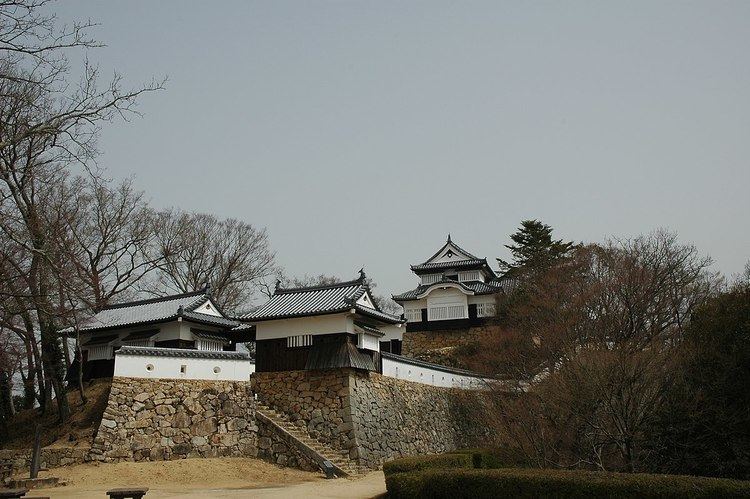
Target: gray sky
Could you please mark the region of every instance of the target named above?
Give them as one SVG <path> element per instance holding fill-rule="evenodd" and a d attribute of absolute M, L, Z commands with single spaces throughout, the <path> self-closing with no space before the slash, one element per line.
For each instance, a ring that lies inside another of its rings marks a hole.
<path fill-rule="evenodd" d="M 465 249 L 494 260 L 522 218 L 538 218 L 555 227 L 558 236 L 579 241 L 599 241 L 608 236 L 628 237 L 665 226 L 715 259 L 717 271 L 738 273 L 750 256 L 750 1 L 643 2 L 221 2 L 116 2 L 68 1 L 56 5 L 63 19 L 90 17 L 103 25 L 95 33 L 109 46 L 91 54 L 106 74 L 116 67 L 134 84 L 167 74 L 167 90 L 141 100 L 142 119 L 107 127 L 102 134 L 100 163 L 118 177 L 133 175 L 157 208 L 173 206 L 238 218 L 267 227 L 280 264 L 291 274 L 333 274 L 350 279 L 362 265 L 379 284 L 378 293 L 406 291 L 416 282 L 408 267 L 437 251 L 449 231 Z"/>

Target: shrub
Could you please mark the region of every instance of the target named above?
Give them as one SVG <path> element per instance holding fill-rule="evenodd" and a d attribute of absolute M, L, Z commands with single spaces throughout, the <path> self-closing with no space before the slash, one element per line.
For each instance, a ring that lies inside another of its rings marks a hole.
<path fill-rule="evenodd" d="M 396 499 L 421 497 L 454 499 L 467 497 L 474 499 L 504 497 L 523 498 L 589 498 L 593 497 L 622 498 L 685 498 L 750 497 L 750 482 L 722 479 L 672 475 L 629 474 L 600 472 L 510 468 L 504 469 L 438 469 L 430 468 L 419 471 L 404 472 L 386 475 L 386 483 L 389 496 Z"/>
<path fill-rule="evenodd" d="M 469 468 L 473 468 L 471 451 L 465 452 L 434 455 L 407 457 L 384 463 L 383 470 L 386 476 L 393 474 L 434 469 Z"/>
<path fill-rule="evenodd" d="M 529 463 L 527 458 L 518 448 L 495 448 L 491 449 L 466 449 L 452 452 L 455 454 L 472 454 L 472 468 L 478 468 L 490 469 L 505 468 L 528 467 Z"/>
<path fill-rule="evenodd" d="M 504 448 L 500 449 L 464 449 L 445 454 L 406 457 L 387 462 L 382 466 L 386 475 L 397 473 L 434 469 L 467 468 L 478 468 L 491 469 L 513 467 L 524 467 L 528 466 L 527 460 L 518 449 Z"/>

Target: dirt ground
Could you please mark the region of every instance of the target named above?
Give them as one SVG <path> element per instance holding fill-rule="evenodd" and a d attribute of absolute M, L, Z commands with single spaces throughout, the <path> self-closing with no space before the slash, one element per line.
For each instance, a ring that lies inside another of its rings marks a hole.
<path fill-rule="evenodd" d="M 53 499 L 88 498 L 106 498 L 106 491 L 111 488 L 126 486 L 142 486 L 150 488 L 145 499 L 182 497 L 225 498 L 259 497 L 272 499 L 301 497 L 308 499 L 321 497 L 336 498 L 373 498 L 385 493 L 383 472 L 374 472 L 361 478 L 326 480 L 321 473 L 312 473 L 289 468 L 282 468 L 258 459 L 244 458 L 195 459 L 134 463 L 130 462 L 107 464 L 87 464 L 58 468 L 39 473 L 41 477 L 54 476 L 64 480 L 68 485 L 52 488 L 37 489 L 29 493 L 30 496 L 48 496 Z"/>

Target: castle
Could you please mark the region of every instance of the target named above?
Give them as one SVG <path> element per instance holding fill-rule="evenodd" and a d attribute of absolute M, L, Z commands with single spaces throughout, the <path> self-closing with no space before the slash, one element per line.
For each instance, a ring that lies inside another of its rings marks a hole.
<path fill-rule="evenodd" d="M 266 372 L 347 368 L 360 369 L 439 386 L 470 386 L 479 378 L 475 374 L 419 359 L 430 347 L 443 346 L 453 338 L 470 338 L 472 330 L 494 314 L 496 295 L 503 292 L 504 282 L 490 268 L 486 259 L 477 257 L 462 248 L 449 237 L 444 245 L 425 262 L 410 266 L 420 281 L 415 289 L 393 296 L 393 300 L 403 307 L 404 313 L 398 316 L 380 310 L 371 293 L 363 269 L 356 279 L 327 285 L 283 289 L 279 283 L 268 301 L 257 309 L 239 317 L 228 317 L 213 301 L 209 289 L 106 307 L 76 329 L 64 330 L 70 336 L 78 335 L 82 355 L 84 379 L 113 375 L 128 377 L 223 380 L 247 380 L 252 372 Z M 255 358 L 238 350 L 238 344 L 254 342 Z"/>
<path fill-rule="evenodd" d="M 78 341 L 84 378 L 113 377 L 107 403 L 91 448 L 74 455 L 52 448 L 44 450 L 47 462 L 149 460 L 204 456 L 254 456 L 305 469 L 325 469 L 340 476 L 378 467 L 385 460 L 407 455 L 441 452 L 479 445 L 488 438 L 480 417 L 488 384 L 504 387 L 506 383 L 427 359 L 422 354 L 435 346 L 451 348 L 471 338 L 493 312 L 496 297 L 509 284 L 497 277 L 483 258 L 476 257 L 448 238 L 445 244 L 425 262 L 410 267 L 420 280 L 416 289 L 392 296 L 405 310 L 398 316 L 381 310 L 371 294 L 364 271 L 350 281 L 317 286 L 286 288 L 278 285 L 267 303 L 240 317 L 228 317 L 212 299 L 210 289 L 108 306 L 78 326 L 64 330 L 65 335 Z M 254 356 L 240 348 L 240 344 L 254 344 Z"/>

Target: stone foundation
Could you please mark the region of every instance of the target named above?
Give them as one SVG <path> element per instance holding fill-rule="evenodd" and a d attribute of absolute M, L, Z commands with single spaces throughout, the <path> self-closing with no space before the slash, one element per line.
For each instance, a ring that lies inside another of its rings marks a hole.
<path fill-rule="evenodd" d="M 89 452 L 89 448 L 51 447 L 41 448 L 40 457 L 40 466 L 43 468 L 52 468 L 77 464 L 80 464 L 86 461 Z M 29 473 L 32 454 L 32 449 L 4 449 L 0 451 L 0 464 L 11 464 L 13 468 L 13 473 Z"/>
<path fill-rule="evenodd" d="M 471 409 L 481 406 L 482 392 L 439 387 L 383 376 L 377 373 L 355 372 L 351 380 L 351 397 L 352 421 L 357 444 L 359 464 L 372 469 L 380 467 L 384 461 L 404 456 L 441 453 L 461 448 L 481 446 L 483 427 L 472 415 Z"/>
<path fill-rule="evenodd" d="M 317 471 L 319 468 L 315 461 L 300 451 L 293 441 L 290 440 L 290 436 L 284 435 L 279 433 L 272 424 L 258 419 L 258 457 L 277 464 L 281 466 L 293 467 L 307 471 Z"/>
<path fill-rule="evenodd" d="M 351 370 L 332 369 L 321 371 L 294 371 L 254 373 L 251 379 L 253 389 L 258 395 L 259 400 L 274 409 L 290 416 L 291 421 L 307 428 L 310 437 L 336 450 L 346 450 L 355 446 L 354 435 L 351 431 L 351 414 L 348 400 L 350 388 Z"/>
<path fill-rule="evenodd" d="M 91 459 L 108 462 L 125 460 L 130 461 L 159 460 L 188 457 L 257 456 L 257 426 L 255 422 L 255 401 L 248 382 L 217 381 L 140 379 L 115 377 L 112 383 L 109 400 L 91 450 Z"/>
<path fill-rule="evenodd" d="M 402 355 L 427 361 L 455 367 L 463 367 L 452 354 L 452 350 L 457 347 L 484 342 L 490 336 L 503 333 L 501 328 L 491 325 L 469 327 L 462 329 L 456 329 L 425 331 L 407 331 L 403 333 Z"/>
<path fill-rule="evenodd" d="M 471 412 L 482 405 L 482 392 L 437 387 L 384 376 L 376 373 L 351 369 L 333 369 L 321 371 L 292 371 L 254 374 L 250 382 L 113 378 L 108 403 L 90 451 L 84 448 L 47 448 L 42 450 L 42 466 L 50 468 L 92 460 L 105 462 L 163 460 L 190 457 L 240 456 L 264 458 L 280 465 L 316 471 L 317 466 L 313 457 L 302 452 L 290 433 L 280 430 L 256 413 L 256 394 L 261 402 L 282 413 L 312 438 L 361 467 L 376 469 L 386 460 L 409 455 L 436 453 L 480 445 L 483 428 Z M 0 451 L 0 462 L 12 462 L 15 469 L 29 469 L 30 451 Z"/>
<path fill-rule="evenodd" d="M 299 371 L 253 374 L 253 387 L 261 401 L 276 410 L 287 414 L 292 421 L 300 421 L 300 427 L 306 427 L 311 437 L 337 450 L 348 450 L 350 458 L 358 465 L 376 469 L 386 460 L 403 456 L 444 452 L 462 447 L 472 447 L 480 444 L 483 428 L 466 409 L 474 404 L 481 405 L 482 393 L 464 390 L 459 398 L 455 389 L 436 387 L 388 377 L 376 373 L 349 369 L 338 369 L 326 371 Z M 264 441 L 262 447 L 268 447 L 271 441 Z"/>

